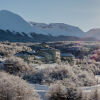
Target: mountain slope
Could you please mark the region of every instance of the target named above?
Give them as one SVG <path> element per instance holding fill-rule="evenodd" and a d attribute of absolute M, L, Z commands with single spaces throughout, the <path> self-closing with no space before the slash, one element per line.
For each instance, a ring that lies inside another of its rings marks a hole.
<path fill-rule="evenodd" d="M 48 24 L 40 23 L 36 23 L 32 22 L 34 23 L 31 22 L 31 24 L 24 20 L 23 18 L 16 14 L 6 10 L 1 10 L 0 13 L 0 29 L 13 31 L 18 32 L 24 32 L 28 34 L 32 32 L 34 32 L 38 34 L 43 34 L 47 35 L 50 34 L 54 36 L 64 35 L 65 36 L 75 36 L 79 37 L 84 36 L 84 32 L 80 29 L 77 27 L 69 25 L 62 23 L 54 23 Z"/>
<path fill-rule="evenodd" d="M 1 10 L 0 13 L 0 29 L 13 31 L 20 32 L 27 32 L 25 33 L 33 32 L 33 29 L 30 24 L 23 19 L 23 18 L 18 15 L 6 10 Z"/>
<path fill-rule="evenodd" d="M 31 25 L 37 29 L 41 30 L 41 33 L 44 34 L 50 34 L 54 36 L 58 36 L 61 35 L 66 36 L 70 36 L 83 37 L 85 34 L 80 28 L 73 26 L 62 23 L 50 23 L 52 24 L 38 23 L 30 22 Z"/>
<path fill-rule="evenodd" d="M 23 18 L 16 14 L 6 10 L 1 10 L 0 13 L 0 41 L 5 41 L 7 40 L 13 42 L 36 42 L 53 41 L 64 41 L 68 40 L 75 41 L 80 40 L 85 36 L 85 32 L 84 32 L 79 28 L 75 26 L 68 25 L 63 23 L 54 23 L 48 24 L 42 23 L 28 22 L 23 19 Z"/>
<path fill-rule="evenodd" d="M 89 30 L 86 34 L 87 34 L 87 37 L 92 37 L 96 38 L 100 40 L 100 28 L 95 28 L 97 29 L 93 29 Z"/>
<path fill-rule="evenodd" d="M 23 33 L 22 34 L 24 35 L 22 35 L 18 32 L 17 31 L 14 35 L 13 32 L 9 31 L 10 30 L 4 31 L 5 30 L 0 30 L 0 41 L 4 41 L 15 42 L 41 42 L 56 41 L 75 41 L 79 40 L 79 38 L 72 36 L 74 37 L 70 36 L 59 36 L 55 37 L 50 35 L 45 35 L 41 34 L 31 33 L 32 36 L 30 38 L 27 34 Z"/>

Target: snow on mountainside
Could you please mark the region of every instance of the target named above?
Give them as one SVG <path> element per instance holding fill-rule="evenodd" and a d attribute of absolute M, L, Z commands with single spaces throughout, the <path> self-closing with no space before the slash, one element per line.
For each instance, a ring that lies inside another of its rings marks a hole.
<path fill-rule="evenodd" d="M 61 35 L 66 36 L 70 36 L 83 37 L 85 34 L 82 30 L 77 27 L 69 25 L 62 23 L 53 23 L 49 24 L 41 23 L 30 22 L 31 25 L 36 28 L 42 31 L 40 32 L 43 34 L 50 34 L 54 36 L 58 36 Z"/>
<path fill-rule="evenodd" d="M 97 29 L 92 29 L 87 32 L 87 37 L 92 37 L 96 38 L 100 40 L 100 28 L 95 28 Z"/>

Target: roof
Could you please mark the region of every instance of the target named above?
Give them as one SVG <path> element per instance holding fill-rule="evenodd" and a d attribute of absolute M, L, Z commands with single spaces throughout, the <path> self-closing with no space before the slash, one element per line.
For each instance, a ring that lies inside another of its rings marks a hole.
<path fill-rule="evenodd" d="M 15 54 L 16 56 L 21 55 L 33 55 L 29 52 L 25 51 L 20 51 L 22 52 L 19 52 Z"/>
<path fill-rule="evenodd" d="M 72 57 L 74 56 L 70 53 L 61 53 L 61 56 L 64 57 Z"/>
<path fill-rule="evenodd" d="M 71 50 L 78 51 L 82 48 L 80 47 L 76 47 L 73 46 L 71 47 L 66 48 L 67 50 Z"/>
<path fill-rule="evenodd" d="M 35 58 L 40 59 L 44 59 L 46 57 L 40 56 L 35 56 Z"/>
<path fill-rule="evenodd" d="M 43 49 L 39 49 L 44 51 L 47 50 L 51 50 L 60 51 L 58 49 L 52 48 L 41 48 Z"/>

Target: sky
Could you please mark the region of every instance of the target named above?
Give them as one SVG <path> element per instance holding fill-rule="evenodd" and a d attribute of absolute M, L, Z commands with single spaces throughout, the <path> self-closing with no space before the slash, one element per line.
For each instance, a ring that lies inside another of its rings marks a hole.
<path fill-rule="evenodd" d="M 30 21 L 42 23 L 63 23 L 72 25 L 80 27 L 83 31 L 87 31 L 92 28 L 100 28 L 100 0 L 0 0 L 0 10 L 8 10 L 18 14 L 24 18 L 25 20 Z"/>

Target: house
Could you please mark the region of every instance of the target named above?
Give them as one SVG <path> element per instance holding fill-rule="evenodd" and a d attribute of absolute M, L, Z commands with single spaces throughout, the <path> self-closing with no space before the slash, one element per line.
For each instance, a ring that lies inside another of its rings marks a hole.
<path fill-rule="evenodd" d="M 49 48 L 49 45 L 45 42 L 44 42 L 40 44 L 40 47 L 43 48 Z"/>
<path fill-rule="evenodd" d="M 29 63 L 31 62 L 31 64 L 34 60 L 34 56 L 35 57 L 33 53 L 32 52 L 22 51 L 17 53 L 16 52 L 15 56 L 19 57 L 23 59 L 25 59 L 23 60 Z"/>
<path fill-rule="evenodd" d="M 38 52 L 38 55 L 44 57 L 45 59 L 46 64 L 47 63 L 52 63 L 50 62 L 55 63 L 60 63 L 61 59 L 60 61 L 60 51 L 58 49 L 50 48 L 42 48 L 44 49 L 40 49 Z"/>
<path fill-rule="evenodd" d="M 64 60 L 71 58 L 76 58 L 70 53 L 61 53 L 61 59 Z"/>
<path fill-rule="evenodd" d="M 49 45 L 47 43 L 43 42 L 44 43 L 33 45 L 31 45 L 30 48 L 36 52 L 41 49 L 45 48 L 49 48 Z"/>
<path fill-rule="evenodd" d="M 71 53 L 61 53 L 61 60 L 65 62 L 66 61 L 71 64 L 74 64 L 75 58 Z"/>

